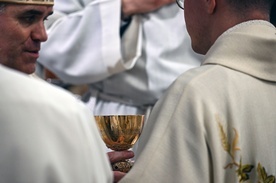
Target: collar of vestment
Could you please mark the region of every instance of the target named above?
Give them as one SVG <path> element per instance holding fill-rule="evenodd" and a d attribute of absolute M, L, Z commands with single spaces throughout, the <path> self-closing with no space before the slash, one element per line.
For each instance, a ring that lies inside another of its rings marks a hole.
<path fill-rule="evenodd" d="M 239 24 L 235 26 L 228 30 L 219 37 L 214 44 L 210 49 L 206 55 L 206 58 L 202 65 L 211 64 L 215 64 L 224 66 L 247 74 L 260 79 L 269 81 L 276 82 L 276 29 L 273 25 L 268 22 L 260 20 L 254 20 Z"/>

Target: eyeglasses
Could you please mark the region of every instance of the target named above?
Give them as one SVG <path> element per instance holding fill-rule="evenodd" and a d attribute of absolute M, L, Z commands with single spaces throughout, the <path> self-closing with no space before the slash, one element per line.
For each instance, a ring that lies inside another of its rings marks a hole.
<path fill-rule="evenodd" d="M 184 0 L 176 0 L 177 5 L 182 9 L 184 10 Z"/>

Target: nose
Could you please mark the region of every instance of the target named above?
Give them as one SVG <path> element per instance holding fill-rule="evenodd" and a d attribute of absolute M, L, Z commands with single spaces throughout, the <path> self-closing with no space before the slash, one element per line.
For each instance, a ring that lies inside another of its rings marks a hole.
<path fill-rule="evenodd" d="M 48 38 L 48 37 L 44 24 L 44 22 L 40 22 L 42 23 L 37 24 L 34 28 L 32 32 L 31 37 L 34 41 L 45 42 Z"/>

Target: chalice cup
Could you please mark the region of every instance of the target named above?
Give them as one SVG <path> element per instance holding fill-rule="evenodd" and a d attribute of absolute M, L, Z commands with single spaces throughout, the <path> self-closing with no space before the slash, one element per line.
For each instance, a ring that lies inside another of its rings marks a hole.
<path fill-rule="evenodd" d="M 140 136 L 141 133 L 144 125 L 144 115 L 104 115 L 102 116 L 95 116 L 96 121 L 103 140 L 107 147 L 115 151 L 124 151 L 129 149 L 133 147 L 133 146 L 137 141 Z M 133 162 L 129 160 L 125 160 L 112 164 L 112 167 L 114 171 L 128 172 L 131 168 L 133 166 Z"/>

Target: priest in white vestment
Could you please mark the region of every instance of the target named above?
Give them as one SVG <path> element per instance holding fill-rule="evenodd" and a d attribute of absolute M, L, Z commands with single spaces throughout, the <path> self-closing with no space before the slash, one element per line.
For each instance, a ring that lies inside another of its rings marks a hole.
<path fill-rule="evenodd" d="M 132 169 L 120 182 L 125 183 L 185 183 L 202 183 L 275 182 L 276 170 L 276 109 L 276 28 L 269 21 L 269 11 L 273 1 L 262 0 L 258 1 L 248 0 L 238 1 L 216 0 L 207 1 L 199 0 L 178 0 L 179 5 L 184 9 L 183 2 L 185 6 L 185 18 L 188 31 L 191 36 L 193 49 L 198 52 L 206 55 L 201 67 L 188 71 L 177 79 L 166 93 L 156 104 L 140 137 L 140 144 L 136 153 L 137 159 Z"/>

